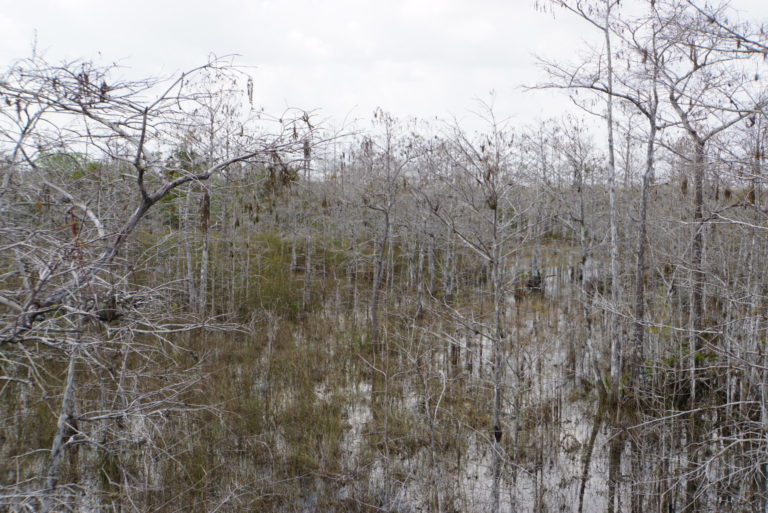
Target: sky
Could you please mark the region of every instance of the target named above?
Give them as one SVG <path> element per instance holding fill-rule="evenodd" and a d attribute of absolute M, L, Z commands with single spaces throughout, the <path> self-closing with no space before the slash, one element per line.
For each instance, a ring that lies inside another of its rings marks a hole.
<path fill-rule="evenodd" d="M 110 0 L 4 0 L 0 15 L 0 31 L 3 35 L 0 62 L 4 69 L 16 59 L 31 56 L 33 46 L 52 62 L 85 58 L 104 64 L 118 62 L 132 78 L 171 75 L 207 62 L 210 57 L 236 54 L 235 62 L 249 67 L 254 80 L 254 102 L 276 116 L 288 107 L 305 109 L 334 124 L 370 116 L 378 106 L 395 116 L 465 120 L 473 117 L 481 101 L 493 101 L 500 117 L 524 122 L 556 116 L 573 108 L 565 95 L 552 92 L 524 92 L 520 86 L 533 85 L 543 79 L 535 63 L 536 55 L 561 60 L 575 59 L 597 35 L 585 23 L 562 11 L 546 12 L 536 6 L 547 0 L 217 0 L 135 0 L 127 3 Z M 768 0 L 733 0 L 743 19 L 768 22 Z"/>

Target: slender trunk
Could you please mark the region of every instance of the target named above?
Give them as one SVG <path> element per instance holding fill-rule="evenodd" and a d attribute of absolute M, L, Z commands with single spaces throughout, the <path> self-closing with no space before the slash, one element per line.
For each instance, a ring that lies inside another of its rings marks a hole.
<path fill-rule="evenodd" d="M 768 351 L 764 346 L 762 349 L 762 377 L 760 385 L 761 421 L 764 433 L 763 438 L 765 447 L 768 447 Z M 768 513 L 768 462 L 763 455 L 763 460 L 760 464 L 763 468 L 763 495 L 763 502 L 762 507 L 763 513 Z M 756 328 L 753 332 L 753 336 L 757 336 L 760 321 L 759 318 L 755 320 Z"/>
<path fill-rule="evenodd" d="M 704 282 L 703 259 L 703 233 L 705 225 L 703 211 L 703 187 L 705 140 L 695 137 L 695 143 L 693 164 L 694 194 L 694 232 L 691 253 L 691 305 L 690 326 L 691 330 L 690 339 L 690 408 L 694 410 L 698 400 L 697 382 L 699 378 L 698 366 L 699 354 L 701 350 L 701 337 L 703 326 L 703 292 Z M 699 464 L 699 458 L 698 447 L 702 437 L 700 415 L 693 410 L 689 415 L 688 444 L 688 479 L 686 485 L 686 503 L 682 512 L 689 513 L 700 511 L 699 491 L 701 486 L 701 480 L 697 475 Z"/>
<path fill-rule="evenodd" d="M 621 480 L 621 462 L 624 442 L 622 433 L 617 427 L 612 432 L 612 437 L 609 443 L 609 453 L 608 502 L 608 512 L 621 511 Z M 619 425 L 620 420 L 614 417 L 611 422 L 615 426 Z"/>
<path fill-rule="evenodd" d="M 494 396 L 493 403 L 493 415 L 492 474 L 493 478 L 492 487 L 492 513 L 500 513 L 500 496 L 501 474 L 504 456 L 501 443 L 503 434 L 502 421 L 502 403 L 504 372 L 505 368 L 503 354 L 505 349 L 506 337 L 504 308 L 506 299 L 504 292 L 505 279 L 502 242 L 498 232 L 500 223 L 499 210 L 494 209 L 494 242 L 491 269 L 495 316 L 492 356 Z"/>
<path fill-rule="evenodd" d="M 292 232 L 291 237 L 291 251 L 290 270 L 293 274 L 298 271 L 298 259 L 296 247 L 297 243 L 296 242 L 296 236 L 295 225 Z"/>
<path fill-rule="evenodd" d="M 76 362 L 80 346 L 74 346 L 70 352 L 65 385 L 60 412 L 52 446 L 50 462 L 47 475 L 45 494 L 43 498 L 41 512 L 46 513 L 52 510 L 58 510 L 54 493 L 57 487 L 60 475 L 60 468 L 65 445 L 65 437 L 71 430 L 71 420 L 74 409 L 75 391 Z"/>
<path fill-rule="evenodd" d="M 650 184 L 654 171 L 655 138 L 657 129 L 655 120 L 651 119 L 649 136 L 647 144 L 646 167 L 642 182 L 641 198 L 638 227 L 635 303 L 634 314 L 632 362 L 630 366 L 632 370 L 632 388 L 636 387 L 642 378 L 642 364 L 644 356 L 644 347 L 645 329 L 644 325 L 645 309 L 646 246 L 648 242 L 647 231 L 647 215 Z M 653 112 L 655 117 L 655 108 Z"/>
<path fill-rule="evenodd" d="M 384 494 L 383 501 L 384 511 L 390 511 L 392 506 L 393 485 L 392 480 L 392 465 L 390 445 L 390 400 L 389 377 L 388 367 L 389 365 L 388 344 L 383 346 L 381 379 L 383 379 L 382 406 L 384 414 L 383 422 L 384 450 L 383 475 L 384 473 Z"/>
<path fill-rule="evenodd" d="M 632 149 L 631 144 L 632 134 L 631 129 L 627 130 L 625 141 L 624 162 L 625 166 L 624 173 L 624 177 L 623 184 L 625 189 L 629 188 L 630 184 L 632 180 L 632 168 L 631 164 L 632 158 Z"/>
<path fill-rule="evenodd" d="M 384 270 L 387 254 L 387 249 L 390 231 L 390 220 L 389 211 L 384 211 L 384 222 L 382 238 L 380 242 L 378 253 L 376 257 L 370 309 L 371 331 L 371 340 L 375 358 L 381 350 L 380 338 L 379 311 L 380 296 Z"/>
<path fill-rule="evenodd" d="M 306 312 L 311 304 L 312 286 L 312 276 L 313 272 L 312 263 L 312 239 L 311 234 L 307 234 L 305 242 L 305 264 L 304 268 L 305 272 L 304 279 L 303 302 L 303 308 Z M 306 184 L 310 195 L 312 191 L 311 184 L 311 142 L 309 138 L 305 138 L 303 144 L 303 164 Z M 307 123 L 309 127 L 309 122 L 307 117 Z"/>
<path fill-rule="evenodd" d="M 455 301 L 455 267 L 452 235 L 449 232 L 445 253 L 445 259 L 443 269 L 443 280 L 444 300 L 447 305 L 452 308 Z M 458 344 L 454 343 L 450 343 L 449 355 L 450 367 L 449 372 L 454 373 L 458 366 L 460 358 L 460 348 Z"/>
<path fill-rule="evenodd" d="M 190 201 L 192 194 L 191 188 L 186 194 L 183 218 L 184 220 L 184 232 L 188 234 L 184 239 L 184 245 L 186 264 L 186 278 L 188 290 L 189 304 L 192 310 L 196 309 L 198 304 L 197 295 L 197 291 L 195 273 L 195 267 L 192 256 L 192 236 L 193 230 L 190 230 Z"/>
<path fill-rule="evenodd" d="M 418 245 L 418 261 L 415 274 L 417 301 L 417 308 L 415 316 L 418 318 L 421 314 L 423 310 L 424 282 L 424 257 L 427 250 L 423 244 Z"/>
<path fill-rule="evenodd" d="M 630 509 L 631 513 L 642 513 L 644 510 L 644 497 L 645 493 L 643 481 L 644 480 L 643 471 L 643 453 L 640 449 L 640 446 L 633 440 L 631 444 L 631 481 L 632 483 L 630 491 Z"/>
<path fill-rule="evenodd" d="M 589 479 L 590 468 L 596 440 L 603 422 L 604 412 L 604 402 L 601 396 L 598 407 L 594 417 L 593 424 L 589 439 L 584 447 L 582 455 L 582 469 L 579 489 L 578 508 L 578 513 L 583 513 L 583 507 L 586 485 Z"/>
<path fill-rule="evenodd" d="M 441 466 L 438 461 L 436 418 L 442 396 L 445 391 L 446 384 L 445 379 L 445 375 L 441 374 L 442 391 L 433 405 L 430 392 L 429 379 L 425 371 L 429 369 L 428 363 L 432 357 L 431 351 L 427 351 L 428 358 L 426 362 L 422 361 L 423 356 L 420 349 L 416 361 L 416 371 L 423 389 L 423 407 L 429 429 L 430 439 L 430 447 L 429 451 L 431 491 L 432 497 L 430 498 L 429 511 L 434 511 L 437 513 L 442 513 L 443 509 L 443 503 L 441 489 L 443 481 Z"/>
<path fill-rule="evenodd" d="M 201 229 L 203 240 L 202 257 L 200 271 L 200 282 L 198 300 L 198 313 L 203 316 L 207 314 L 208 292 L 209 255 L 210 249 L 209 228 L 210 218 L 210 195 L 205 189 L 201 204 Z"/>
<path fill-rule="evenodd" d="M 434 241 L 428 242 L 427 251 L 427 256 L 428 272 L 427 270 L 428 279 L 427 290 L 430 295 L 434 294 L 434 284 L 436 272 L 435 267 L 436 251 Z"/>
<path fill-rule="evenodd" d="M 307 235 L 305 242 L 305 254 L 304 277 L 303 300 L 303 307 L 304 311 L 307 311 L 311 303 L 312 289 L 312 276 L 313 272 L 312 253 L 312 239 L 311 235 Z"/>
<path fill-rule="evenodd" d="M 618 314 L 614 311 L 619 308 L 620 294 L 620 284 L 617 225 L 615 152 L 613 120 L 613 104 L 612 87 L 613 83 L 612 66 L 612 52 L 610 30 L 612 0 L 607 0 L 606 16 L 604 33 L 606 46 L 608 91 L 607 100 L 608 160 L 609 196 L 610 264 L 611 280 L 611 301 L 613 311 L 609 313 L 611 321 L 610 333 L 611 339 L 611 384 L 614 394 L 618 393 L 620 383 L 622 360 L 621 362 L 622 344 Z"/>
<path fill-rule="evenodd" d="M 691 330 L 691 392 L 692 404 L 697 398 L 696 390 L 697 370 L 697 360 L 696 356 L 701 349 L 701 332 L 703 328 L 703 291 L 705 277 L 703 267 L 704 222 L 703 205 L 703 188 L 705 141 L 697 138 L 695 148 L 693 164 L 694 182 L 694 210 L 693 214 L 694 230 L 691 253 L 691 318 L 690 322 Z"/>
<path fill-rule="evenodd" d="M 235 220 L 239 217 L 240 213 L 235 212 L 233 207 L 232 221 L 229 230 L 229 244 L 230 276 L 229 285 L 230 289 L 228 311 L 237 311 L 239 304 L 242 304 L 242 299 L 238 302 L 238 290 L 237 283 L 245 281 L 242 273 L 238 273 L 237 257 L 243 255 L 244 251 L 237 247 L 238 234 Z"/>
<path fill-rule="evenodd" d="M 611 340 L 610 361 L 611 396 L 609 402 L 616 414 L 612 416 L 614 431 L 609 448 L 608 503 L 608 513 L 616 511 L 620 474 L 621 458 L 621 443 L 619 438 L 618 415 L 621 394 L 622 358 L 622 335 L 617 311 L 620 305 L 620 284 L 617 225 L 615 149 L 613 121 L 613 78 L 611 37 L 610 35 L 612 0 L 606 0 L 604 35 L 606 47 L 608 94 L 607 101 L 608 155 L 609 190 L 609 216 L 611 289 L 610 336 Z"/>

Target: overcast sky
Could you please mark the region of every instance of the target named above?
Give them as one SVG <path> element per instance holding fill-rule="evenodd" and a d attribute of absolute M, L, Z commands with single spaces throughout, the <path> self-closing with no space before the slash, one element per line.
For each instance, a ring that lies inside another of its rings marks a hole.
<path fill-rule="evenodd" d="M 255 101 L 273 113 L 290 106 L 317 111 L 322 118 L 367 117 L 378 106 L 400 117 L 412 116 L 466 119 L 478 98 L 489 99 L 489 91 L 496 90 L 496 104 L 501 115 L 526 121 L 557 114 L 570 106 L 568 100 L 556 93 L 522 93 L 519 86 L 538 81 L 534 55 L 570 60 L 593 33 L 584 23 L 561 11 L 555 15 L 535 9 L 534 0 L 218 0 L 135 0 L 127 3 L 107 0 L 6 0 L 0 14 L 0 31 L 3 35 L 0 63 L 5 67 L 17 58 L 29 56 L 36 37 L 38 51 L 52 61 L 81 58 L 94 59 L 102 63 L 116 62 L 126 67 L 134 78 L 171 74 L 206 62 L 210 55 L 238 54 L 237 63 L 253 66 Z M 742 19 L 768 21 L 768 0 L 736 0 L 731 3 L 740 10 Z"/>

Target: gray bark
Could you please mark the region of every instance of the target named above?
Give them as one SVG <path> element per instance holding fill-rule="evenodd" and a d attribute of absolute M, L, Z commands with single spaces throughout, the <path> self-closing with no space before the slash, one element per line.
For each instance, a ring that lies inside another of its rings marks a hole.
<path fill-rule="evenodd" d="M 47 475 L 45 492 L 42 503 L 42 513 L 57 510 L 59 506 L 55 494 L 60 476 L 60 469 L 66 444 L 66 438 L 68 433 L 72 432 L 71 420 L 74 412 L 75 392 L 76 364 L 78 357 L 79 348 L 76 344 L 70 351 L 66 379 L 59 416 L 51 450 L 51 455 Z"/>

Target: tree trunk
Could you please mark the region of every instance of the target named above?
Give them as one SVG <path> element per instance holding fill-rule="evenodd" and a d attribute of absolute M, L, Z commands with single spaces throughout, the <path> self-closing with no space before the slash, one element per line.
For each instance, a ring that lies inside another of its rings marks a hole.
<path fill-rule="evenodd" d="M 390 217 L 388 211 L 384 211 L 384 219 L 383 232 L 375 262 L 374 277 L 372 288 L 372 293 L 370 307 L 371 333 L 371 341 L 375 359 L 381 351 L 379 317 L 379 304 L 383 278 L 384 268 L 386 264 L 387 249 L 390 231 Z"/>
<path fill-rule="evenodd" d="M 71 418 L 74 410 L 76 363 L 80 346 L 75 345 L 70 352 L 65 385 L 59 417 L 51 451 L 51 456 L 47 476 L 45 494 L 43 498 L 41 513 L 59 510 L 54 494 L 58 484 L 65 443 L 65 437 L 71 430 Z"/>
<path fill-rule="evenodd" d="M 618 435 L 620 428 L 618 414 L 621 399 L 622 353 L 622 336 L 618 312 L 620 305 L 620 286 L 617 222 L 615 149 L 613 119 L 613 77 L 611 37 L 610 35 L 612 0 L 606 0 L 604 35 L 606 47 L 608 93 L 607 98 L 608 162 L 609 196 L 610 263 L 611 281 L 611 310 L 608 314 L 610 318 L 610 328 L 609 332 L 611 341 L 610 358 L 610 374 L 611 386 L 609 404 L 615 413 L 611 417 L 614 430 L 609 448 L 608 503 L 607 512 L 612 513 L 616 510 L 617 491 L 619 486 L 621 459 L 621 443 Z"/>
<path fill-rule="evenodd" d="M 309 308 L 311 304 L 312 294 L 312 277 L 313 273 L 312 252 L 312 239 L 311 235 L 307 235 L 305 241 L 305 254 L 304 277 L 303 300 L 303 310 L 306 312 Z"/>
<path fill-rule="evenodd" d="M 636 266 L 636 280 L 634 318 L 632 361 L 630 366 L 632 370 L 631 381 L 632 388 L 637 387 L 643 377 L 642 368 L 644 353 L 645 325 L 644 327 L 645 306 L 646 248 L 648 240 L 647 233 L 647 217 L 650 183 L 654 173 L 655 157 L 654 158 L 656 133 L 655 108 L 653 108 L 653 117 L 650 121 L 650 131 L 647 144 L 646 167 L 642 182 L 641 199 L 638 226 L 637 257 Z"/>
<path fill-rule="evenodd" d="M 620 383 L 622 363 L 622 338 L 619 323 L 619 317 L 616 311 L 619 307 L 620 295 L 620 284 L 617 221 L 615 152 L 613 118 L 613 85 L 612 52 L 610 30 L 612 0 L 606 0 L 606 13 L 604 34 L 605 38 L 606 48 L 608 90 L 607 101 L 608 160 L 609 198 L 610 263 L 611 281 L 611 294 L 612 312 L 609 312 L 610 319 L 611 355 L 611 386 L 614 394 L 618 394 Z"/>
<path fill-rule="evenodd" d="M 504 457 L 504 451 L 501 444 L 503 435 L 502 418 L 503 396 L 503 384 L 505 367 L 504 354 L 506 342 L 505 317 L 504 313 L 506 300 L 504 292 L 506 283 L 501 235 L 498 231 L 501 220 L 499 218 L 499 209 L 494 209 L 494 229 L 493 252 L 491 266 L 495 321 L 492 353 L 493 377 L 493 384 L 494 390 L 492 420 L 493 424 L 492 463 L 492 513 L 500 513 L 500 498 L 501 474 Z"/>
<path fill-rule="evenodd" d="M 703 301 L 704 274 L 703 267 L 703 233 L 705 225 L 703 211 L 703 187 L 705 140 L 696 137 L 695 141 L 693 162 L 694 204 L 693 214 L 694 230 L 691 253 L 691 265 L 690 346 L 690 409 L 695 410 L 699 394 L 697 389 L 699 376 L 698 367 L 699 355 L 702 347 L 703 313 L 704 308 Z M 686 502 L 683 513 L 691 513 L 701 511 L 699 493 L 701 485 L 700 479 L 697 475 L 699 464 L 698 448 L 701 438 L 700 415 L 693 410 L 689 413 L 688 446 L 688 479 L 686 485 Z"/>
<path fill-rule="evenodd" d="M 201 230 L 203 237 L 202 257 L 200 271 L 200 282 L 198 300 L 198 312 L 203 318 L 207 314 L 208 296 L 208 281 L 210 253 L 209 225 L 210 223 L 210 196 L 206 188 L 204 192 L 201 204 Z"/>
<path fill-rule="evenodd" d="M 198 301 L 195 272 L 195 267 L 192 254 L 192 236 L 193 230 L 190 229 L 190 200 L 192 195 L 192 191 L 190 187 L 185 197 L 185 206 L 183 215 L 185 232 L 187 235 L 184 239 L 184 246 L 186 262 L 186 278 L 189 298 L 188 300 L 191 310 L 197 310 Z"/>

